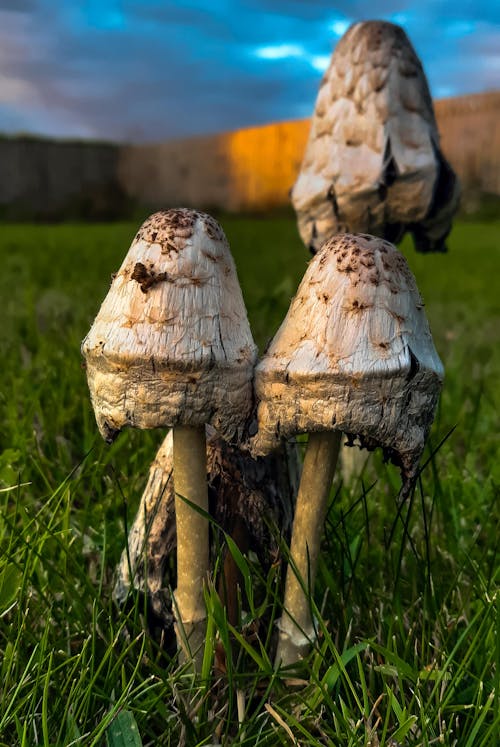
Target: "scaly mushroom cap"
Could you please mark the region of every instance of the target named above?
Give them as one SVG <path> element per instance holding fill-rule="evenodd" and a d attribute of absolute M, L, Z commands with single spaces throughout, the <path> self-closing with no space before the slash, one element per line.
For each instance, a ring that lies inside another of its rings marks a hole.
<path fill-rule="evenodd" d="M 444 241 L 450 230 L 452 217 L 458 206 L 459 186 L 455 174 L 440 152 L 439 137 L 430 94 L 423 68 L 405 32 L 394 24 L 379 20 L 353 24 L 339 42 L 320 86 L 301 170 L 292 191 L 292 201 L 297 214 L 301 238 L 314 254 L 326 240 L 338 232 L 368 232 L 392 241 L 399 241 L 406 230 L 413 233 L 416 249 L 420 251 L 445 251 Z"/>
<path fill-rule="evenodd" d="M 139 230 L 88 334 L 82 344 L 92 402 L 100 432 L 110 442 L 123 427 L 154 428 L 180 424 L 198 426 L 209 423 L 228 439 L 240 433 L 252 402 L 251 382 L 256 353 L 234 264 L 226 238 L 220 225 L 208 215 L 190 209 L 174 209 L 156 213 L 146 220 Z"/>
<path fill-rule="evenodd" d="M 369 449 L 381 446 L 388 457 L 402 468 L 404 477 L 413 478 L 432 422 L 443 378 L 443 368 L 434 346 L 415 280 L 404 258 L 393 245 L 381 239 L 365 235 L 342 234 L 331 238 L 311 261 L 285 319 L 255 371 L 258 431 L 252 442 L 253 454 L 262 454 L 272 450 L 280 440 L 299 433 L 339 430 Z"/>

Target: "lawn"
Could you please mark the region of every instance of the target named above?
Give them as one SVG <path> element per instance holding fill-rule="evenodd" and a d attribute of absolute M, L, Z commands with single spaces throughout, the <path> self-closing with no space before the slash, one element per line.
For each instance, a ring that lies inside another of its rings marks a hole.
<path fill-rule="evenodd" d="M 495 747 L 499 742 L 500 614 L 498 544 L 499 531 L 500 441 L 498 434 L 500 395 L 500 222 L 457 222 L 446 255 L 417 256 L 408 241 L 402 247 L 416 276 L 447 379 L 425 457 L 426 466 L 412 501 L 397 511 L 398 471 L 376 458 L 364 481 L 348 486 L 334 480 L 315 597 L 320 635 L 318 647 L 292 681 L 273 671 L 268 632 L 257 624 L 258 609 L 246 610 L 239 626 L 231 632 L 214 589 L 207 591 L 211 633 L 223 644 L 232 633 L 233 644 L 226 652 L 226 672 L 214 672 L 208 659 L 203 677 L 195 682 L 144 633 L 144 611 L 140 599 L 126 611 L 117 611 L 111 598 L 114 569 L 125 543 L 125 525 L 135 512 L 152 458 L 164 433 L 125 431 L 110 448 L 99 440 L 78 349 L 137 228 L 136 224 L 2 225 L 0 236 L 0 363 L 0 745 L 207 745 L 217 743 L 247 745 L 457 745 L 465 747 Z M 291 217 L 243 218 L 221 218 L 232 248 L 256 341 L 262 350 L 283 317 L 308 260 Z M 245 572 L 270 612 L 276 608 L 280 568 L 265 580 L 249 559 Z"/>

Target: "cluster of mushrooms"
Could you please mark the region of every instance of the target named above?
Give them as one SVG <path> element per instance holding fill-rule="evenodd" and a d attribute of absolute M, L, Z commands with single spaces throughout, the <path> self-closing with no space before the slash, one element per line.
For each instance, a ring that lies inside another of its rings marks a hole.
<path fill-rule="evenodd" d="M 402 254 L 390 242 L 410 230 L 419 249 L 441 249 L 456 206 L 458 183 L 442 156 L 429 92 L 421 65 L 403 31 L 390 23 L 368 22 L 353 25 L 337 47 L 319 93 L 304 162 L 292 194 L 302 238 L 314 253 L 282 325 L 259 360 L 228 243 L 220 225 L 211 217 L 194 209 L 178 208 L 155 213 L 142 224 L 82 345 L 92 402 L 100 432 L 110 443 L 124 427 L 172 429 L 161 449 L 172 468 L 177 559 L 177 584 L 172 603 L 178 649 L 199 670 L 206 636 L 204 585 L 210 572 L 207 442 L 217 438 L 243 473 L 260 459 L 273 459 L 260 475 L 264 497 L 267 481 L 279 467 L 276 457 L 297 434 L 309 434 L 296 500 L 283 605 L 276 654 L 276 666 L 293 665 L 305 656 L 316 637 L 308 598 L 314 587 L 321 535 L 342 434 L 362 448 L 382 447 L 385 456 L 400 467 L 403 479 L 402 498 L 412 490 L 442 384 L 443 368 L 433 343 L 416 282 Z M 137 521 L 130 536 L 139 557 L 139 544 L 148 545 L 148 528 Z M 164 503 L 165 462 L 159 462 L 162 489 L 155 489 L 155 510 Z M 122 592 L 134 582 L 122 566 Z M 170 519 L 161 511 L 160 533 Z"/>

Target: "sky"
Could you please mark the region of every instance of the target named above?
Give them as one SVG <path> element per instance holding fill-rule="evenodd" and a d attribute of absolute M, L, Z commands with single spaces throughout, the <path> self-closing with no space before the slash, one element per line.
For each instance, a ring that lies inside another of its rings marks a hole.
<path fill-rule="evenodd" d="M 115 141 L 149 142 L 210 133 L 311 116 L 321 77 L 337 42 L 352 22 L 377 18 L 403 25 L 424 65 L 434 98 L 500 89 L 500 0 L 299 0 L 29 0 L 0 0 L 0 133 L 33 133 L 47 136 L 88 138 Z"/>

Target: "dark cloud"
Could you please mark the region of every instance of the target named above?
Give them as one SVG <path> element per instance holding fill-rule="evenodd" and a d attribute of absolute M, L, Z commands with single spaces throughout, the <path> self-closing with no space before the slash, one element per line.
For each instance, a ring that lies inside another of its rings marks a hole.
<path fill-rule="evenodd" d="M 0 11 L 5 11 L 26 12 L 34 10 L 36 6 L 36 0 L 0 0 Z"/>
<path fill-rule="evenodd" d="M 159 0 L 88 0 L 84 5 L 52 0 L 0 0 L 0 130 L 12 131 L 20 127 L 41 133 L 92 136 L 110 139 L 153 140 L 219 131 L 308 115 L 312 110 L 323 65 L 347 23 L 369 17 L 374 6 L 366 0 L 328 2 L 299 0 L 187 0 L 166 3 Z M 376 5 L 377 15 L 403 24 L 424 64 L 433 92 L 439 95 L 483 90 L 494 86 L 500 77 L 499 60 L 500 6 L 481 0 L 419 0 L 382 0 Z M 23 13 L 4 12 L 8 8 L 24 9 Z"/>
<path fill-rule="evenodd" d="M 254 9 L 261 13 L 267 12 L 271 6 L 274 11 L 278 11 L 283 14 L 293 16 L 300 19 L 307 18 L 325 17 L 329 14 L 342 15 L 352 18 L 370 18 L 375 10 L 378 17 L 399 11 L 408 4 L 399 0 L 378 0 L 376 6 L 364 0 L 337 0 L 333 3 L 326 0 L 317 0 L 313 2 L 306 0 L 275 0 L 271 3 L 257 0 L 249 1 L 243 4 Z"/>

